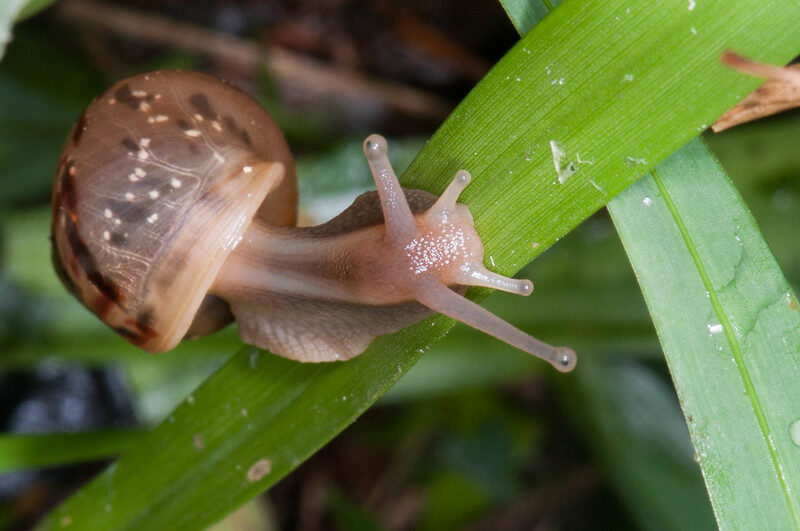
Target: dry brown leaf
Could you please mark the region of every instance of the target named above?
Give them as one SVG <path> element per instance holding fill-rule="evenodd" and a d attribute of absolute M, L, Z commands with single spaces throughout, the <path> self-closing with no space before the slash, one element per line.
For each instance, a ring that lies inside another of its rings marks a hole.
<path fill-rule="evenodd" d="M 743 73 L 767 79 L 762 85 L 738 104 L 727 112 L 711 126 L 714 132 L 719 132 L 737 125 L 751 121 L 796 107 L 800 106 L 800 64 L 779 67 L 760 63 L 748 60 L 732 52 L 726 52 L 722 57 L 722 62 L 726 65 Z"/>

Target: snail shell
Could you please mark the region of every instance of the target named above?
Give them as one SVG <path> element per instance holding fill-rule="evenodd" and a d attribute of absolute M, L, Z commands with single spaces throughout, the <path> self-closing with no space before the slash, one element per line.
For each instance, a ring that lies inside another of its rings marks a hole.
<path fill-rule="evenodd" d="M 149 351 L 168 350 L 186 335 L 204 335 L 228 323 L 232 317 L 225 301 L 206 294 L 224 260 L 254 216 L 270 224 L 292 225 L 296 218 L 297 191 L 293 157 L 278 126 L 258 103 L 236 88 L 213 77 L 189 71 L 158 71 L 131 77 L 112 86 L 86 109 L 72 130 L 63 151 L 55 177 L 53 197 L 53 259 L 64 283 L 86 306 L 120 334 Z"/>

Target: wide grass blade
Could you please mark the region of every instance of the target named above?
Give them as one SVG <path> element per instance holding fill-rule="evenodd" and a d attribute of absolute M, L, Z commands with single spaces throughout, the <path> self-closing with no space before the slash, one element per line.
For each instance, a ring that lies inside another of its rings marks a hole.
<path fill-rule="evenodd" d="M 800 400 L 800 313 L 796 298 L 737 191 L 701 141 L 696 139 L 659 166 L 651 176 L 635 184 L 608 205 L 638 278 L 657 329 L 677 390 L 719 525 L 724 528 L 750 528 L 793 529 L 800 525 Z"/>
<path fill-rule="evenodd" d="M 490 261 L 501 274 L 514 272 L 697 133 L 758 83 L 722 69 L 716 58 L 725 46 L 773 62 L 785 62 L 800 50 L 800 35 L 794 29 L 800 7 L 788 0 L 766 4 L 753 1 L 701 4 L 692 12 L 676 1 L 569 0 L 518 43 L 472 91 L 421 152 L 403 178 L 404 185 L 440 193 L 458 169 L 469 168 L 474 180 L 462 198 L 471 208 Z M 56 510 L 46 523 L 54 527 L 66 521 L 83 529 L 197 528 L 213 522 L 281 478 L 348 425 L 387 390 L 453 323 L 437 316 L 391 336 L 379 338 L 364 355 L 344 364 L 302 365 L 245 347 L 235 355 L 164 422 L 131 448 L 102 475 Z"/>

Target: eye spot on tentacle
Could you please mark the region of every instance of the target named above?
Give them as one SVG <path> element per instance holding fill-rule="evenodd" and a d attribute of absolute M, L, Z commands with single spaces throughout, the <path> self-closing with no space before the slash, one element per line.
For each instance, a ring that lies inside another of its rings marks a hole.
<path fill-rule="evenodd" d="M 379 135 L 370 135 L 365 141 L 363 147 L 367 158 L 373 160 L 386 156 L 388 149 L 388 147 L 385 139 Z"/>

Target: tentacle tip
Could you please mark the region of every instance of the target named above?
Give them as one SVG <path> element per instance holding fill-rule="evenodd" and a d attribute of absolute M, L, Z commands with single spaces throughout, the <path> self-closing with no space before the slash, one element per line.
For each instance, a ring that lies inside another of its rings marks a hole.
<path fill-rule="evenodd" d="M 366 138 L 363 145 L 363 149 L 366 156 L 369 160 L 373 160 L 381 158 L 387 155 L 388 147 L 387 141 L 383 136 L 376 134 L 372 134 Z"/>
<path fill-rule="evenodd" d="M 570 372 L 575 368 L 577 361 L 576 353 L 571 349 L 567 347 L 556 347 L 551 358 L 552 365 L 560 372 Z"/>
<path fill-rule="evenodd" d="M 459 170 L 456 174 L 454 179 L 457 183 L 461 185 L 462 188 L 467 186 L 471 181 L 471 175 L 469 171 L 465 170 Z"/>
<path fill-rule="evenodd" d="M 534 289 L 533 281 L 524 278 L 521 282 L 520 287 L 519 294 L 523 296 L 528 296 L 532 294 Z"/>

